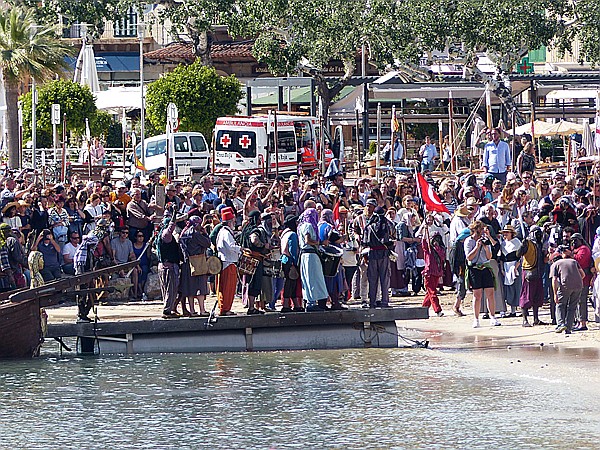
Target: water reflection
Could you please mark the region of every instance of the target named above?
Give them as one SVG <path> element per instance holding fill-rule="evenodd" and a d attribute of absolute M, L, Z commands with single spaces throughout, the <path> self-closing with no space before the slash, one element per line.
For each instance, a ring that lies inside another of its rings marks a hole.
<path fill-rule="evenodd" d="M 2 428 L 1 447 L 122 448 L 408 448 L 511 448 L 533 447 L 556 448 L 574 447 L 591 448 L 600 435 L 596 402 L 592 399 L 580 407 L 566 387 L 524 378 L 493 377 L 494 371 L 478 370 L 431 350 L 372 349 L 366 350 L 279 352 L 243 354 L 159 355 L 128 357 L 64 358 L 47 357 L 38 360 L 3 363 L 0 369 L 0 424 Z"/>

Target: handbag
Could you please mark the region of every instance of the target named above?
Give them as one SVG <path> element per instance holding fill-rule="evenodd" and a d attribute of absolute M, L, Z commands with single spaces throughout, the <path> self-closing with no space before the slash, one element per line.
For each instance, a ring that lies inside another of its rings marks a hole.
<path fill-rule="evenodd" d="M 292 264 L 289 268 L 288 274 L 288 278 L 292 280 L 296 280 L 300 277 L 300 273 L 299 272 L 298 267 Z"/>
<path fill-rule="evenodd" d="M 190 255 L 189 260 L 191 275 L 194 276 L 199 276 L 208 274 L 209 270 L 208 268 L 207 259 L 205 254 L 199 254 L 197 255 Z"/>

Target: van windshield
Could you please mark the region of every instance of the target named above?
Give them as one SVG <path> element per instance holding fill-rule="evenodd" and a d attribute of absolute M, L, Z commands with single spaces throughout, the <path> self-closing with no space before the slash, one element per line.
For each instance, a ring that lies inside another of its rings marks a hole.
<path fill-rule="evenodd" d="M 256 133 L 251 131 L 218 130 L 215 142 L 217 152 L 218 151 L 225 152 L 235 152 L 246 158 L 251 158 L 256 157 Z"/>
<path fill-rule="evenodd" d="M 186 136 L 175 136 L 173 141 L 174 145 L 175 152 L 189 152 L 189 150 L 188 141 Z"/>

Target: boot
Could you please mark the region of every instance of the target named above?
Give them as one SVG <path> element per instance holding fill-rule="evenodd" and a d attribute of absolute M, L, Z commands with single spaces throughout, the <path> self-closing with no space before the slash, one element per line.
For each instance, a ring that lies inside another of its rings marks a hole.
<path fill-rule="evenodd" d="M 327 307 L 327 299 L 317 300 L 318 309 L 319 308 L 325 311 L 330 309 Z"/>
<path fill-rule="evenodd" d="M 528 309 L 524 309 L 522 310 L 523 314 L 523 319 L 522 326 L 525 327 L 529 327 L 533 326 L 529 323 L 528 318 Z"/>

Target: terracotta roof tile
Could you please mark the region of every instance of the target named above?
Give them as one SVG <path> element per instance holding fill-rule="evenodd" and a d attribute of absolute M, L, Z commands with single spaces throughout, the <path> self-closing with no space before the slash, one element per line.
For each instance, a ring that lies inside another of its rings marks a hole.
<path fill-rule="evenodd" d="M 191 43 L 172 43 L 160 49 L 145 53 L 144 56 L 145 59 L 159 62 L 191 62 L 195 60 Z M 252 51 L 254 41 L 244 41 L 242 42 L 218 43 L 213 44 L 211 50 L 211 58 L 216 59 L 247 58 L 253 58 Z"/>

